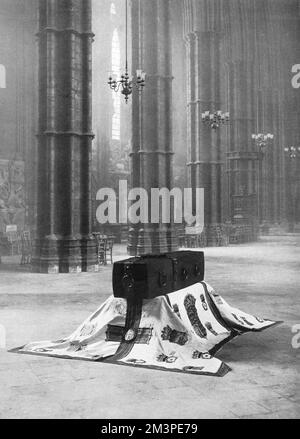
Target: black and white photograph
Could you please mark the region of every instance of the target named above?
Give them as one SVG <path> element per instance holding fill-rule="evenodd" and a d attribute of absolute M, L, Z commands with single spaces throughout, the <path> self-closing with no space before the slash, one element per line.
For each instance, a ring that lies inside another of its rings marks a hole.
<path fill-rule="evenodd" d="M 0 0 L 0 420 L 93 420 L 95 437 L 179 434 L 200 437 L 204 420 L 300 419 L 300 34 L 300 0 Z"/>

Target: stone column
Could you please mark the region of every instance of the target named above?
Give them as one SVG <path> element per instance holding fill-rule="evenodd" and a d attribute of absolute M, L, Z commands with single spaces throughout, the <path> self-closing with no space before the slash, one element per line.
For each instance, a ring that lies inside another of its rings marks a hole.
<path fill-rule="evenodd" d="M 50 273 L 87 271 L 96 269 L 96 254 L 95 243 L 91 233 L 91 146 L 93 135 L 91 128 L 91 71 L 92 55 L 91 51 L 93 35 L 91 31 L 91 0 L 40 0 L 39 5 L 39 115 L 37 184 L 38 188 L 37 211 L 37 236 L 33 261 L 33 266 L 36 271 Z"/>
<path fill-rule="evenodd" d="M 280 224 L 281 232 L 290 220 L 288 213 L 288 205 L 291 199 L 288 190 L 288 176 L 285 172 L 285 159 L 283 151 L 285 147 L 291 146 L 299 143 L 299 136 L 296 128 L 299 123 L 299 113 L 300 97 L 299 90 L 292 87 L 290 82 L 287 78 L 287 73 L 296 62 L 294 60 L 299 58 L 300 18 L 299 2 L 295 0 L 284 2 L 267 0 L 266 5 L 268 16 L 268 35 L 269 63 L 269 73 L 276 72 L 276 82 L 271 84 L 270 97 L 273 103 L 272 128 L 275 136 L 272 148 L 274 157 L 266 165 L 266 206 L 265 219 L 277 226 Z"/>
<path fill-rule="evenodd" d="M 186 42 L 187 64 L 187 79 L 188 95 L 187 110 L 188 140 L 187 151 L 188 181 L 192 188 L 199 187 L 204 188 L 205 204 L 204 216 L 206 244 L 210 245 L 221 244 L 219 237 L 221 233 L 225 233 L 223 226 L 224 219 L 222 197 L 222 187 L 224 183 L 224 138 L 226 138 L 226 128 L 222 127 L 218 130 L 213 130 L 208 126 L 203 125 L 201 116 L 204 111 L 215 111 L 219 110 L 226 111 L 221 95 L 221 65 L 223 29 L 221 14 L 221 2 L 213 0 L 209 2 L 202 0 L 185 0 L 183 4 L 184 8 L 184 37 Z"/>
<path fill-rule="evenodd" d="M 170 38 L 170 0 L 132 0 L 132 74 L 140 67 L 146 72 L 146 84 L 142 93 L 134 90 L 132 101 L 132 151 L 131 155 L 132 163 L 132 187 L 138 187 L 146 189 L 150 200 L 151 188 L 165 188 L 172 189 L 173 180 L 172 169 L 173 154 L 172 147 L 172 115 L 171 111 L 172 97 L 171 43 Z M 130 255 L 153 253 L 162 253 L 175 250 L 177 246 L 174 232 L 172 215 L 169 224 L 163 224 L 160 218 L 159 224 L 144 223 L 131 226 L 129 233 L 128 251 Z M 151 207 L 149 201 L 149 222 L 151 217 Z"/>
<path fill-rule="evenodd" d="M 257 235 L 258 210 L 257 199 L 258 164 L 259 154 L 253 143 L 252 135 L 255 131 L 255 116 L 256 112 L 255 89 L 255 29 L 254 6 L 239 0 L 232 0 L 224 10 L 227 22 L 227 47 L 228 67 L 229 83 L 228 99 L 230 115 L 229 146 L 228 157 L 230 210 L 230 219 L 233 224 L 233 228 L 239 231 L 234 234 L 236 242 L 243 242 L 256 239 Z"/>

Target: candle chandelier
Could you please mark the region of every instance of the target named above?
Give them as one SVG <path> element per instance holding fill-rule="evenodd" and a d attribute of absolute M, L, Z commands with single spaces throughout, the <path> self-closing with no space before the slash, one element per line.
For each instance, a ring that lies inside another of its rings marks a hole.
<path fill-rule="evenodd" d="M 223 113 L 222 111 L 218 111 L 212 112 L 206 111 L 202 113 L 202 122 L 208 125 L 213 129 L 215 130 L 219 128 L 221 124 L 225 124 L 229 122 L 230 116 L 229 112 Z"/>
<path fill-rule="evenodd" d="M 289 146 L 291 147 L 286 147 L 285 146 L 284 151 L 288 156 L 288 157 L 292 159 L 297 159 L 295 158 L 300 157 L 300 146 Z"/>
<path fill-rule="evenodd" d="M 126 50 L 125 57 L 126 55 L 125 64 L 125 72 L 121 75 L 119 81 L 111 76 L 109 77 L 108 84 L 113 91 L 117 92 L 121 91 L 121 92 L 125 97 L 125 101 L 127 105 L 130 94 L 131 96 L 134 86 L 141 92 L 145 84 L 145 73 L 141 70 L 136 71 L 136 79 L 130 78 L 128 71 L 128 0 L 125 0 L 125 17 L 126 15 L 125 22 L 125 44 Z"/>
<path fill-rule="evenodd" d="M 261 151 L 270 144 L 270 142 L 274 139 L 274 135 L 269 133 L 267 134 L 257 133 L 259 134 L 252 134 L 252 138 L 255 142 L 257 146 L 261 149 Z"/>

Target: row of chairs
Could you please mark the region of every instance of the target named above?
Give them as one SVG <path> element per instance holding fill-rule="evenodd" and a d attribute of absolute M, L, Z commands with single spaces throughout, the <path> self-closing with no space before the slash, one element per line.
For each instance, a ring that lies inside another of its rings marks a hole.
<path fill-rule="evenodd" d="M 24 231 L 18 232 L 15 231 L 11 232 L 6 232 L 4 235 L 8 243 L 10 250 L 10 256 L 21 255 L 20 265 L 26 265 L 31 263 L 32 255 L 32 241 L 30 231 Z M 109 263 L 113 264 L 113 253 L 114 237 L 101 234 L 102 233 L 93 233 L 97 243 L 97 252 L 98 264 L 102 265 L 106 265 Z"/>
<path fill-rule="evenodd" d="M 199 234 L 183 234 L 179 235 L 179 246 L 186 248 L 201 248 L 209 246 L 224 246 L 228 245 L 229 241 L 229 237 L 228 230 L 222 225 L 215 225 L 205 229 Z"/>
<path fill-rule="evenodd" d="M 98 264 L 101 265 L 107 265 L 107 263 L 109 263 L 113 264 L 113 254 L 114 236 L 109 236 L 101 234 L 102 233 L 95 232 L 93 234 L 96 240 L 97 244 L 97 252 Z"/>
<path fill-rule="evenodd" d="M 251 242 L 257 239 L 258 233 L 258 232 L 253 226 L 247 225 L 236 225 L 232 227 L 230 235 L 230 243 L 233 244 L 239 244 L 244 243 Z"/>
<path fill-rule="evenodd" d="M 3 233 L 2 240 L 2 245 L 8 247 L 11 256 L 21 255 L 21 265 L 28 264 L 31 262 L 32 248 L 32 243 L 30 233 L 27 229 L 22 231 L 8 231 Z"/>
<path fill-rule="evenodd" d="M 113 252 L 114 236 L 107 236 L 96 233 L 92 234 L 95 236 L 97 244 L 97 256 L 99 265 L 107 265 L 107 263 L 113 264 Z M 20 264 L 22 265 L 31 263 L 32 251 L 32 242 L 30 236 L 30 231 L 24 231 L 21 235 L 21 260 Z"/>
<path fill-rule="evenodd" d="M 30 231 L 23 231 L 21 235 L 21 259 L 20 264 L 22 265 L 26 265 L 31 263 L 32 255 L 32 243 Z"/>
<path fill-rule="evenodd" d="M 183 234 L 179 235 L 179 243 L 180 247 L 189 248 L 201 248 L 209 246 L 226 246 L 230 244 L 239 244 L 243 243 L 252 242 L 257 239 L 257 232 L 253 226 L 249 225 L 242 225 L 215 225 L 203 230 L 201 234 L 196 235 Z"/>

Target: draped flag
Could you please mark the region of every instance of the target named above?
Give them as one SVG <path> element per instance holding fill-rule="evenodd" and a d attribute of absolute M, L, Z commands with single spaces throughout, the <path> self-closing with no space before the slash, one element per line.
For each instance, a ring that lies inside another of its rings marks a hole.
<path fill-rule="evenodd" d="M 203 375 L 223 376 L 230 370 L 229 366 L 214 356 L 219 349 L 227 342 L 237 336 L 247 332 L 257 332 L 280 323 L 248 314 L 231 306 L 205 282 L 201 282 L 170 294 L 143 301 L 141 316 L 135 327 L 125 331 L 125 325 L 127 306 L 126 299 L 110 297 L 68 337 L 60 340 L 33 342 L 12 351 L 15 352 L 113 363 Z"/>

